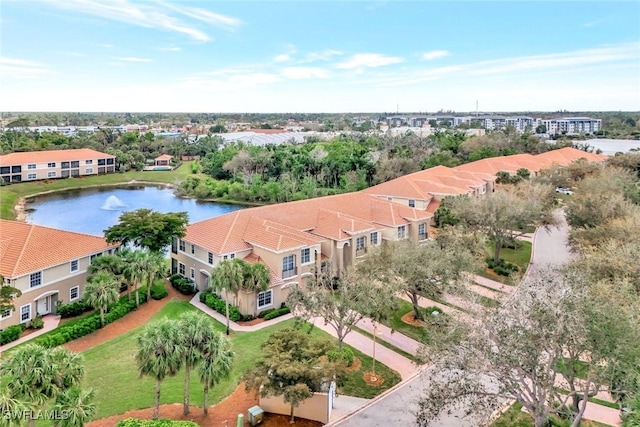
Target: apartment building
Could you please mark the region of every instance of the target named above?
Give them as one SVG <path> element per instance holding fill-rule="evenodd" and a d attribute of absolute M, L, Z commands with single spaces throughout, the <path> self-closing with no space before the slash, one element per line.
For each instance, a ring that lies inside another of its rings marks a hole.
<path fill-rule="evenodd" d="M 88 267 L 95 257 L 115 251 L 119 245 L 107 244 L 103 238 L 24 223 L 16 221 L 0 220 L 0 273 L 4 278 L 4 284 L 19 289 L 23 295 L 14 301 L 15 310 L 6 310 L 0 314 L 0 330 L 12 325 L 28 322 L 38 315 L 44 315 L 55 312 L 58 304 L 72 302 L 81 299 L 86 281 Z"/>
<path fill-rule="evenodd" d="M 115 156 L 84 148 L 83 149 L 55 150 L 28 152 L 16 152 L 0 156 L 0 178 L 6 183 L 12 183 L 37 180 L 63 178 L 110 173 L 115 172 Z"/>
<path fill-rule="evenodd" d="M 565 118 L 541 120 L 541 123 L 546 127 L 548 135 L 569 134 L 593 134 L 601 129 L 601 119 L 593 119 L 586 117 L 567 117 Z"/>
<path fill-rule="evenodd" d="M 241 292 L 236 302 L 233 295 L 221 295 L 237 306 L 243 314 L 256 314 L 268 308 L 277 307 L 285 301 L 291 286 L 304 285 L 315 272 L 325 268 L 338 274 L 366 254 L 369 249 L 388 241 L 410 239 L 417 241 L 428 239 L 428 227 L 433 213 L 394 203 L 369 194 L 358 192 L 241 210 L 189 225 L 185 237 L 174 242 L 171 252 L 172 272 L 181 274 L 193 280 L 200 291 L 206 289 L 210 283 L 211 272 L 222 260 L 241 259 L 249 263 L 262 262 L 271 270 L 271 284 L 267 291 L 258 293 L 250 292 Z"/>

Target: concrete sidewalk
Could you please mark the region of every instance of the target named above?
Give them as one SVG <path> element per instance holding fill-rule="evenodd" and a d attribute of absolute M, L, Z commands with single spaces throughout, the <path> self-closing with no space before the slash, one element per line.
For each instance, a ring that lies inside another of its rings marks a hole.
<path fill-rule="evenodd" d="M 5 351 L 18 345 L 33 339 L 50 331 L 54 329 L 59 325 L 60 321 L 60 316 L 50 314 L 43 317 L 44 324 L 43 328 L 35 331 L 15 341 L 6 344 L 0 347 L 0 354 Z"/>
<path fill-rule="evenodd" d="M 515 286 L 508 285 L 477 275 L 473 276 L 473 281 L 480 285 L 485 287 L 490 288 L 496 291 L 506 293 L 511 293 L 515 288 Z"/>
<path fill-rule="evenodd" d="M 419 342 L 396 331 L 394 331 L 390 328 L 384 325 L 377 323 L 375 326 L 376 337 L 414 356 L 416 355 L 418 351 L 422 346 Z M 360 322 L 356 323 L 358 327 L 373 335 L 374 333 L 374 326 L 372 320 L 364 317 Z"/>

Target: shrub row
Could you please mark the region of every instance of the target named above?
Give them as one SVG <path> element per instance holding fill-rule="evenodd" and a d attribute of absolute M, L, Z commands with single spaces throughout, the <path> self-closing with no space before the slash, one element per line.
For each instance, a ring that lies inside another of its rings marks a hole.
<path fill-rule="evenodd" d="M 341 360 L 345 362 L 347 367 L 351 367 L 354 362 L 355 357 L 352 349 L 348 347 L 343 347 L 341 351 L 336 349 L 332 350 L 327 353 L 327 357 L 329 361 L 334 362 Z"/>
<path fill-rule="evenodd" d="M 157 283 L 152 286 L 150 291 L 151 297 L 151 298 L 155 300 L 159 300 L 164 298 L 168 295 L 168 291 L 164 285 L 165 284 Z"/>
<path fill-rule="evenodd" d="M 173 287 L 181 293 L 185 295 L 191 295 L 196 293 L 197 291 L 194 284 L 180 274 L 173 274 L 169 280 Z"/>
<path fill-rule="evenodd" d="M 290 313 L 290 308 L 285 306 L 286 307 L 278 308 L 280 309 L 275 309 L 264 316 L 264 321 L 270 320 L 283 315 Z"/>
<path fill-rule="evenodd" d="M 57 307 L 56 313 L 62 317 L 60 318 L 66 318 L 78 316 L 86 311 L 93 309 L 88 305 L 82 301 L 78 301 L 73 303 L 63 304 Z"/>
<path fill-rule="evenodd" d="M 10 326 L 4 330 L 0 332 L 0 345 L 2 345 L 15 341 L 20 338 L 22 333 L 25 328 L 21 323 L 20 325 L 16 325 Z"/>
<path fill-rule="evenodd" d="M 101 328 L 100 316 L 98 311 L 84 318 L 78 319 L 77 321 L 64 324 L 49 333 L 43 335 L 32 340 L 33 343 L 41 345 L 47 348 L 58 346 L 96 331 Z M 130 302 L 127 296 L 122 296 L 117 303 L 110 307 L 108 313 L 105 314 L 105 325 L 111 323 L 127 314 L 136 308 L 135 295 L 132 295 L 132 299 Z M 137 291 L 139 293 L 140 303 L 146 302 L 146 288 L 141 288 Z"/>
<path fill-rule="evenodd" d="M 198 427 L 198 424 L 190 421 L 181 421 L 164 419 L 156 420 L 142 420 L 133 418 L 129 418 L 124 420 L 119 421 L 116 425 L 116 427 Z"/>
<path fill-rule="evenodd" d="M 204 304 L 220 313 L 226 316 L 226 303 L 222 298 L 215 294 L 209 291 L 205 291 L 200 294 L 200 299 Z M 240 312 L 237 306 L 229 305 L 229 319 L 235 322 L 242 320 L 251 320 L 254 316 L 243 316 Z"/>
<path fill-rule="evenodd" d="M 490 257 L 485 259 L 488 267 L 492 269 L 497 274 L 505 276 L 509 276 L 513 273 L 518 271 L 519 267 L 515 264 L 506 261 L 502 258 L 499 259 L 498 263 L 494 262 L 493 258 Z"/>

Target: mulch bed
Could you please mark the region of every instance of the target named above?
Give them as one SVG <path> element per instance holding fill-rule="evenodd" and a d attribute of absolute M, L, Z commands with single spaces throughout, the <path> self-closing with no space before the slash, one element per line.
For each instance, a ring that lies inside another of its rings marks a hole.
<path fill-rule="evenodd" d="M 373 386 L 377 386 L 381 385 L 384 381 L 384 378 L 379 374 L 374 374 L 371 372 L 366 372 L 363 376 L 363 378 L 366 384 Z"/>
<path fill-rule="evenodd" d="M 416 319 L 415 319 L 413 311 L 409 311 L 404 315 L 402 316 L 401 320 L 406 324 L 413 326 L 424 326 L 424 322 L 420 320 Z"/>
<path fill-rule="evenodd" d="M 251 326 L 263 323 L 265 320 L 262 318 L 256 318 L 250 321 L 241 321 L 235 322 L 239 325 L 244 326 Z"/>
<path fill-rule="evenodd" d="M 347 371 L 356 371 L 360 369 L 361 365 L 361 361 L 358 357 L 354 357 L 354 361 L 353 361 L 352 365 L 346 368 Z"/>
<path fill-rule="evenodd" d="M 67 343 L 62 347 L 75 352 L 82 352 L 119 336 L 147 323 L 149 319 L 168 303 L 173 299 L 177 299 L 189 301 L 192 297 L 180 293 L 176 290 L 166 281 L 165 285 L 168 291 L 168 296 L 160 300 L 152 300 L 141 305 L 138 309 L 131 312 L 116 321 L 93 333 Z"/>

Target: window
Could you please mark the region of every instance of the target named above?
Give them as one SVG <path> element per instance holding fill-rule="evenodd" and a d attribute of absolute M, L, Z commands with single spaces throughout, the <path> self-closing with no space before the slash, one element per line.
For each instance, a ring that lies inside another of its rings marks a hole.
<path fill-rule="evenodd" d="M 227 260 L 228 258 L 227 254 L 226 256 L 225 254 L 223 257 L 223 260 Z"/>
<path fill-rule="evenodd" d="M 36 168 L 36 164 L 28 164 L 27 169 L 30 170 L 35 170 Z"/>
<path fill-rule="evenodd" d="M 179 266 L 178 270 L 179 274 L 180 274 L 184 276 L 186 271 L 186 268 L 184 264 L 183 263 L 179 263 L 178 266 Z"/>
<path fill-rule="evenodd" d="M 86 174 L 90 174 L 93 173 L 93 168 L 86 168 L 85 172 Z"/>
<path fill-rule="evenodd" d="M 425 238 L 426 238 L 425 228 L 425 224 L 423 223 L 418 225 L 418 235 L 424 239 Z"/>
<path fill-rule="evenodd" d="M 214 260 L 214 256 L 213 253 L 209 252 L 208 253 L 208 263 L 211 265 L 213 265 Z"/>
<path fill-rule="evenodd" d="M 104 159 L 98 159 L 98 165 L 100 166 L 104 166 L 106 164 L 106 160 Z"/>
<path fill-rule="evenodd" d="M 35 272 L 37 273 L 32 273 L 30 276 L 30 287 L 36 287 L 41 285 L 42 283 L 42 272 Z"/>
<path fill-rule="evenodd" d="M 79 297 L 79 287 L 77 286 L 70 288 L 70 301 L 73 301 L 78 299 Z"/>
<path fill-rule="evenodd" d="M 191 244 L 191 254 L 195 254 L 195 245 Z"/>
<path fill-rule="evenodd" d="M 91 165 L 93 164 L 93 160 L 86 160 L 85 163 L 87 165 Z"/>
<path fill-rule="evenodd" d="M 377 245 L 378 243 L 378 233 L 376 232 L 374 232 L 370 234 L 370 241 L 372 245 Z"/>
<path fill-rule="evenodd" d="M 310 249 L 308 248 L 306 248 L 301 250 L 301 264 L 305 264 L 310 262 Z"/>
<path fill-rule="evenodd" d="M 78 262 L 78 260 L 72 260 L 70 263 L 70 271 L 73 272 L 78 271 L 79 267 Z"/>
<path fill-rule="evenodd" d="M 78 168 L 79 166 L 79 161 L 71 161 L 71 168 Z"/>
<path fill-rule="evenodd" d="M 264 307 L 272 305 L 273 301 L 272 300 L 272 295 L 273 291 L 271 290 L 266 290 L 268 291 L 258 293 L 257 300 L 257 308 L 260 309 Z"/>
<path fill-rule="evenodd" d="M 408 202 L 409 207 L 415 208 L 415 200 L 410 199 Z"/>
<path fill-rule="evenodd" d="M 47 166 L 49 168 L 54 168 L 56 167 L 56 163 L 52 162 L 50 163 L 48 163 Z"/>
<path fill-rule="evenodd" d="M 356 250 L 360 250 L 365 248 L 366 244 L 366 239 L 363 235 L 362 237 L 358 237 L 356 240 Z"/>
<path fill-rule="evenodd" d="M 48 172 L 47 176 L 48 178 L 52 178 L 56 177 L 56 172 L 54 171 L 52 172 Z"/>
<path fill-rule="evenodd" d="M 27 177 L 27 179 L 31 180 L 35 180 L 37 176 L 36 174 L 28 174 Z"/>
<path fill-rule="evenodd" d="M 31 318 L 31 306 L 32 305 L 29 304 L 22 306 L 20 308 L 20 321 L 23 322 L 29 321 Z"/>
<path fill-rule="evenodd" d="M 12 313 L 12 310 L 8 309 L 6 309 L 0 313 L 0 319 L 5 319 L 11 317 Z"/>
<path fill-rule="evenodd" d="M 235 254 L 230 254 L 229 257 L 230 259 L 234 259 L 235 258 Z"/>
<path fill-rule="evenodd" d="M 61 162 L 61 168 L 64 169 L 68 169 L 69 167 L 69 162 Z"/>
<path fill-rule="evenodd" d="M 94 259 L 102 255 L 102 253 L 98 253 L 98 254 L 91 255 L 90 260 L 91 264 L 92 263 Z"/>
<path fill-rule="evenodd" d="M 406 226 L 402 225 L 404 226 L 399 226 L 397 230 L 398 230 L 398 239 L 404 239 L 406 236 Z"/>
<path fill-rule="evenodd" d="M 294 276 L 297 274 L 295 264 L 295 255 L 290 255 L 283 258 L 282 278 L 286 278 Z"/>
<path fill-rule="evenodd" d="M 183 252 L 185 252 L 186 248 L 186 244 L 185 243 L 183 240 L 180 240 L 179 243 L 179 250 Z"/>
<path fill-rule="evenodd" d="M 194 268 L 190 268 L 190 278 L 193 280 L 195 280 L 195 270 Z"/>

